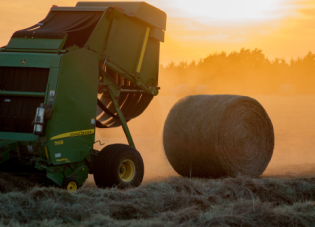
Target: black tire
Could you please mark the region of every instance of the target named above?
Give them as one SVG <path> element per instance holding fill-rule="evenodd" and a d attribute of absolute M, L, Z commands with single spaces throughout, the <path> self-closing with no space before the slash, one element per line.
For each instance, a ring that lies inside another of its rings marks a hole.
<path fill-rule="evenodd" d="M 105 147 L 101 151 L 95 161 L 93 169 L 94 171 L 94 178 L 96 185 L 100 188 L 112 187 L 116 186 L 122 188 L 136 187 L 140 185 L 143 179 L 144 171 L 144 165 L 141 156 L 138 151 L 134 148 L 130 146 L 122 144 L 114 144 Z"/>
<path fill-rule="evenodd" d="M 78 181 L 73 177 L 66 177 L 63 182 L 62 184 L 62 188 L 63 188 L 70 192 L 74 192 L 77 191 L 77 190 L 79 187 Z"/>

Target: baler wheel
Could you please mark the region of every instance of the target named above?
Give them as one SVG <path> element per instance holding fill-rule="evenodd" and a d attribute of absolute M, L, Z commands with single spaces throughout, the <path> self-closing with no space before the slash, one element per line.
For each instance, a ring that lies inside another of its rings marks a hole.
<path fill-rule="evenodd" d="M 101 188 L 111 187 L 116 186 L 120 188 L 136 187 L 140 185 L 142 181 L 144 173 L 144 165 L 141 156 L 138 151 L 134 148 L 130 146 L 121 144 L 114 144 L 106 147 L 102 149 L 95 161 L 95 164 L 93 168 L 94 172 L 94 179 L 97 186 Z"/>
<path fill-rule="evenodd" d="M 78 187 L 78 183 L 76 179 L 73 177 L 69 177 L 65 178 L 63 182 L 62 187 L 65 189 L 69 192 L 73 192 L 77 191 Z"/>

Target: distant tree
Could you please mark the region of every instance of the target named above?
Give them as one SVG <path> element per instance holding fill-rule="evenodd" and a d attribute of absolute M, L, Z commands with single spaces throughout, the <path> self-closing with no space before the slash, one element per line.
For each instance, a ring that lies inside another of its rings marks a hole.
<path fill-rule="evenodd" d="M 214 93 L 235 93 L 266 94 L 277 94 L 280 84 L 290 83 L 296 85 L 297 89 L 300 94 L 315 94 L 315 54 L 309 52 L 306 56 L 295 59 L 291 58 L 288 64 L 284 58 L 277 58 L 270 60 L 264 55 L 262 50 L 256 48 L 253 50 L 243 48 L 238 51 L 233 51 L 228 54 L 225 52 L 209 54 L 207 57 L 189 63 L 182 61 L 178 64 L 171 62 L 165 66 L 160 66 L 162 89 L 165 85 L 166 90 L 179 84 L 189 83 L 193 85 L 208 85 Z"/>

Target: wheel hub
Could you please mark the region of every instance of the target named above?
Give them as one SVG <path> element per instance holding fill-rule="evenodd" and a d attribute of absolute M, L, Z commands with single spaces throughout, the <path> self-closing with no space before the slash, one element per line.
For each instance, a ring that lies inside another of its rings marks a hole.
<path fill-rule="evenodd" d="M 76 182 L 72 181 L 68 183 L 67 187 L 67 191 L 71 192 L 75 192 L 77 190 L 77 186 Z"/>
<path fill-rule="evenodd" d="M 135 167 L 134 163 L 130 160 L 125 160 L 121 163 L 120 168 L 120 177 L 122 181 L 127 182 L 131 182 L 135 175 Z"/>

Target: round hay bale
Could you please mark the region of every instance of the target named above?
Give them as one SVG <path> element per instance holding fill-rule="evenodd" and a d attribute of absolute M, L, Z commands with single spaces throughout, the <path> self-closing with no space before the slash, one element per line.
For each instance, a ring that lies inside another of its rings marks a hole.
<path fill-rule="evenodd" d="M 296 88 L 294 84 L 283 84 L 279 86 L 279 89 L 278 94 L 284 96 L 291 96 L 296 95 Z"/>
<path fill-rule="evenodd" d="M 190 95 L 194 95 L 192 94 L 194 93 L 192 85 L 188 84 L 179 84 L 181 85 L 177 85 L 177 86 L 170 89 L 170 95 L 178 97 L 182 97 Z"/>
<path fill-rule="evenodd" d="M 195 89 L 195 94 L 198 95 L 210 94 L 211 92 L 210 87 L 205 85 L 197 85 Z"/>
<path fill-rule="evenodd" d="M 165 153 L 171 165 L 178 174 L 188 177 L 218 178 L 229 176 L 234 177 L 241 175 L 252 177 L 258 177 L 263 173 L 271 159 L 274 147 L 274 134 L 272 122 L 264 109 L 259 102 L 254 99 L 248 97 L 228 95 L 201 95 L 197 96 L 188 96 L 178 101 L 173 107 L 168 115 L 164 126 L 163 135 L 163 142 Z"/>

